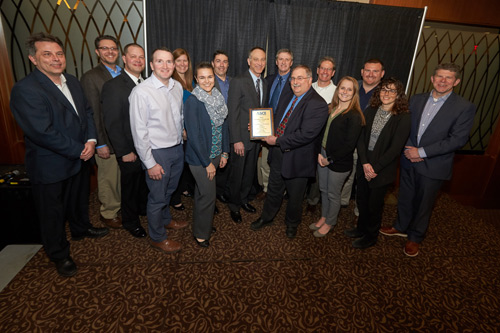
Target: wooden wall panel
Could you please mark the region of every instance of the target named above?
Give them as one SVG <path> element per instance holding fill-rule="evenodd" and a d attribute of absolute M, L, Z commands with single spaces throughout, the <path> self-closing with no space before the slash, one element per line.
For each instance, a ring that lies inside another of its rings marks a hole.
<path fill-rule="evenodd" d="M 494 27 L 500 27 L 500 1 L 496 0 L 408 0 L 370 0 L 371 4 L 421 8 L 427 6 L 428 10 L 426 16 L 426 20 L 437 21 L 459 24 L 464 24 Z"/>
<path fill-rule="evenodd" d="M 13 77 L 6 44 L 4 36 L 4 32 L 2 22 L 0 16 L 0 164 L 24 164 L 24 138 L 21 130 L 17 125 L 9 108 L 10 94 L 13 84 Z"/>

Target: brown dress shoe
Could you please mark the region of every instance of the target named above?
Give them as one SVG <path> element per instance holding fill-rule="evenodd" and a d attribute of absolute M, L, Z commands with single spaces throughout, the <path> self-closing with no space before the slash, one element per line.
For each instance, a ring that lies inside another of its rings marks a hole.
<path fill-rule="evenodd" d="M 118 217 L 116 217 L 111 219 L 107 219 L 101 216 L 100 215 L 100 220 L 107 226 L 111 228 L 116 229 L 122 228 L 122 222 L 120 218 Z"/>
<path fill-rule="evenodd" d="M 174 253 L 180 251 L 182 247 L 180 243 L 176 241 L 169 239 L 167 239 L 161 242 L 155 242 L 151 241 L 151 246 L 156 249 L 167 253 Z"/>
<path fill-rule="evenodd" d="M 385 235 L 388 236 L 394 236 L 407 237 L 407 234 L 405 234 L 399 231 L 393 227 L 381 227 L 379 231 L 380 233 Z"/>
<path fill-rule="evenodd" d="M 188 222 L 187 221 L 183 221 L 171 220 L 171 222 L 166 226 L 164 227 L 167 229 L 171 229 L 176 230 L 184 228 L 188 226 Z"/>
<path fill-rule="evenodd" d="M 418 255 L 419 251 L 419 243 L 418 243 L 411 241 L 407 241 L 404 248 L 404 252 L 407 256 L 414 257 Z"/>

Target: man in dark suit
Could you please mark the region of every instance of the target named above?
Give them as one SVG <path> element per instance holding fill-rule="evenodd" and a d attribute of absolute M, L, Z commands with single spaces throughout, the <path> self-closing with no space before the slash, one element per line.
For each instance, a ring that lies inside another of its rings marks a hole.
<path fill-rule="evenodd" d="M 312 87 L 312 72 L 307 66 L 299 65 L 293 69 L 290 81 L 294 95 L 287 99 L 281 99 L 278 105 L 275 120 L 275 136 L 269 136 L 263 139 L 271 148 L 270 153 L 270 173 L 268 191 L 261 217 L 251 224 L 251 230 L 258 230 L 270 224 L 280 208 L 285 188 L 289 197 L 285 219 L 287 237 L 294 238 L 297 232 L 297 228 L 301 221 L 302 213 L 302 203 L 309 178 L 316 176 L 317 158 L 320 146 L 319 135 L 326 123 L 328 115 L 328 106 L 324 100 Z"/>
<path fill-rule="evenodd" d="M 431 93 L 419 94 L 410 99 L 411 127 L 410 135 L 401 160 L 401 170 L 398 206 L 398 217 L 393 227 L 385 227 L 380 229 L 381 233 L 390 236 L 399 236 L 408 237 L 404 250 L 405 254 L 412 257 L 419 254 L 419 246 L 425 237 L 432 211 L 440 188 L 444 180 L 451 179 L 453 163 L 455 151 L 466 145 L 473 122 L 476 108 L 473 104 L 454 93 L 453 88 L 459 84 L 461 67 L 452 63 L 437 65 L 431 80 L 434 88 Z"/>
<path fill-rule="evenodd" d="M 228 93 L 231 80 L 231 77 L 227 75 L 229 64 L 229 59 L 227 53 L 222 50 L 216 50 L 213 55 L 213 59 L 211 63 L 214 69 L 215 77 L 215 82 L 214 86 L 221 92 L 224 97 L 226 104 L 228 100 Z M 219 200 L 224 203 L 228 203 L 228 199 L 226 196 L 230 189 L 228 185 L 229 167 L 229 158 L 225 168 L 220 168 L 217 170 L 216 183 L 216 195 Z M 218 208 L 216 207 L 215 211 L 218 212 Z"/>
<path fill-rule="evenodd" d="M 95 38 L 95 52 L 99 60 L 99 64 L 95 67 L 87 72 L 82 76 L 81 81 L 85 94 L 94 112 L 94 121 L 96 126 L 97 134 L 96 154 L 95 158 L 98 168 L 97 174 L 98 198 L 101 203 L 100 212 L 100 220 L 111 228 L 122 228 L 122 223 L 117 214 L 120 208 L 120 176 L 119 169 L 112 145 L 111 145 L 106 131 L 100 106 L 101 92 L 103 84 L 107 81 L 119 75 L 121 70 L 117 63 L 119 53 L 117 40 L 111 36 L 106 35 Z"/>
<path fill-rule="evenodd" d="M 133 43 L 125 46 L 122 57 L 124 68 L 119 76 L 104 83 L 101 95 L 101 109 L 106 130 L 120 168 L 121 192 L 121 211 L 123 226 L 132 236 L 141 238 L 146 236 L 146 232 L 140 223 L 139 214 L 145 215 L 148 191 L 145 179 L 145 174 L 135 148 L 130 126 L 129 103 L 129 96 L 133 88 L 143 80 L 141 74 L 145 67 L 145 59 L 144 50 L 140 45 Z"/>
<path fill-rule="evenodd" d="M 279 71 L 266 77 L 268 89 L 269 107 L 273 108 L 273 114 L 276 115 L 277 106 L 281 97 L 285 98 L 289 98 L 294 94 L 289 83 L 290 72 L 293 62 L 293 52 L 288 49 L 279 49 L 276 55 L 276 65 Z M 263 200 L 267 194 L 267 190 L 269 178 L 270 167 L 268 161 L 269 148 L 266 143 L 263 143 L 261 156 L 258 163 L 259 173 L 259 183 L 263 189 L 257 196 L 257 199 Z"/>
<path fill-rule="evenodd" d="M 249 197 L 256 171 L 256 165 L 260 147 L 260 143 L 251 141 L 248 129 L 249 119 L 249 109 L 263 107 L 267 104 L 267 85 L 266 81 L 262 79 L 261 75 L 266 65 L 266 53 L 261 47 L 255 47 L 249 52 L 248 63 L 250 69 L 239 76 L 232 79 L 228 96 L 228 111 L 230 142 L 232 147 L 231 162 L 229 172 L 229 200 L 228 205 L 231 212 L 231 217 L 234 222 L 238 223 L 242 221 L 240 211 L 240 207 L 249 212 L 253 213 L 257 211 L 249 202 Z"/>
<path fill-rule="evenodd" d="M 55 263 L 58 273 L 62 276 L 74 276 L 78 270 L 70 255 L 70 246 L 65 234 L 65 221 L 69 219 L 69 225 L 73 240 L 102 237 L 110 231 L 106 228 L 93 228 L 89 220 L 88 208 L 89 192 L 89 176 L 88 161 L 94 154 L 96 133 L 92 117 L 92 109 L 85 98 L 81 85 L 75 77 L 63 73 L 67 66 L 62 43 L 57 37 L 44 33 L 38 33 L 29 37 L 26 43 L 30 60 L 36 67 L 34 71 L 15 85 L 12 90 L 10 106 L 15 118 L 25 135 L 26 155 L 26 168 L 32 184 L 33 195 L 38 214 L 42 241 L 45 250 L 51 261 Z"/>

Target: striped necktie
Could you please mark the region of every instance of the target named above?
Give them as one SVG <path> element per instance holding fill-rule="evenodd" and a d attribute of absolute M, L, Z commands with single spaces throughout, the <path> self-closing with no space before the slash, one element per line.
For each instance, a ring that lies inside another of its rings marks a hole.
<path fill-rule="evenodd" d="M 298 97 L 295 97 L 290 108 L 288 110 L 286 114 L 276 130 L 276 137 L 279 137 L 283 135 L 289 118 L 294 108 L 295 104 L 298 99 Z"/>

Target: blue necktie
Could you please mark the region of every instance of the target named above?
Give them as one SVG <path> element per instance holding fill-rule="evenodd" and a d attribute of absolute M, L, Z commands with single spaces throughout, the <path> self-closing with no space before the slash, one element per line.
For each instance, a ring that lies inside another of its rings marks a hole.
<path fill-rule="evenodd" d="M 279 76 L 277 85 L 276 86 L 272 93 L 271 99 L 270 101 L 270 105 L 273 109 L 273 114 L 276 114 L 277 105 L 279 98 L 281 89 L 282 79 L 284 79 L 280 76 Z"/>

